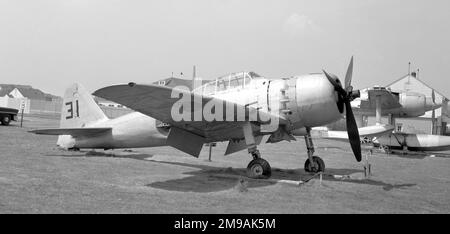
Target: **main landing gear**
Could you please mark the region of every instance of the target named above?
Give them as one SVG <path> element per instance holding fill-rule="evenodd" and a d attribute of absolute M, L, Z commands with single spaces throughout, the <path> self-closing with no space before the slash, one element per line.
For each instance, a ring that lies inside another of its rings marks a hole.
<path fill-rule="evenodd" d="M 323 160 L 319 157 L 317 156 L 313 156 L 315 151 L 314 148 L 313 142 L 311 136 L 311 129 L 307 127 L 307 133 L 305 136 L 305 140 L 307 148 L 308 158 L 305 162 L 304 166 L 304 170 L 307 172 L 312 173 L 324 172 L 325 170 L 325 164 Z"/>
<path fill-rule="evenodd" d="M 260 157 L 260 155 L 259 151 L 255 147 L 253 152 L 251 152 L 253 159 L 248 165 L 247 168 L 247 175 L 251 178 L 261 179 L 262 178 L 269 178 L 271 175 L 271 167 L 269 163 L 264 159 Z"/>
<path fill-rule="evenodd" d="M 247 166 L 247 176 L 251 178 L 259 179 L 268 178 L 271 176 L 271 168 L 269 163 L 261 157 L 259 150 L 257 148 L 255 139 L 251 125 L 249 122 L 244 124 L 243 129 L 245 140 L 248 150 L 248 152 L 252 155 L 253 159 Z"/>
<path fill-rule="evenodd" d="M 269 163 L 261 157 L 260 153 L 257 148 L 251 125 L 250 123 L 246 123 L 243 127 L 244 134 L 248 152 L 252 155 L 253 159 L 247 166 L 247 173 L 248 177 L 258 179 L 265 178 L 269 178 L 271 175 L 271 167 Z M 304 170 L 309 173 L 317 173 L 325 171 L 325 164 L 323 160 L 319 157 L 314 155 L 315 150 L 311 136 L 311 129 L 308 128 L 305 137 L 305 141 L 307 148 L 308 158 L 305 162 L 304 166 Z"/>

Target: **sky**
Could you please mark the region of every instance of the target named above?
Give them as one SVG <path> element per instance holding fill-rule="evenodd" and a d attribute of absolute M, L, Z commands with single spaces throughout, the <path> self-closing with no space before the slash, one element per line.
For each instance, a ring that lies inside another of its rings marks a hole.
<path fill-rule="evenodd" d="M 149 83 L 175 75 L 187 79 L 192 79 L 192 66 L 197 65 L 197 75 L 205 79 L 212 79 L 232 72 L 253 71 L 269 78 L 280 78 L 319 72 L 324 69 L 339 76 L 343 79 L 351 56 L 355 57 L 353 84 L 354 88 L 364 88 L 375 85 L 385 85 L 408 73 L 408 62 L 412 62 L 412 70 L 420 69 L 420 79 L 450 98 L 450 13 L 450 0 L 316 0 L 312 1 L 294 0 L 77 0 L 0 0 L 0 83 L 31 85 L 51 94 L 62 96 L 66 87 L 75 82 L 80 83 L 92 92 L 106 86 L 131 82 Z"/>

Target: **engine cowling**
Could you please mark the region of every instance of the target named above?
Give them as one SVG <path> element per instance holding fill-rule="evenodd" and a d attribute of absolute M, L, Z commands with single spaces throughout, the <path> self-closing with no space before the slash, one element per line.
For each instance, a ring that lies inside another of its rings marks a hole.
<path fill-rule="evenodd" d="M 323 74 L 311 74 L 309 75 L 293 77 L 285 82 L 288 82 L 289 110 L 291 111 L 284 116 L 291 122 L 291 130 L 298 129 L 305 127 L 311 127 L 322 126 L 342 118 L 341 112 L 338 107 L 339 105 L 339 98 L 333 86 Z"/>
<path fill-rule="evenodd" d="M 404 93 L 400 94 L 400 99 L 399 101 L 402 106 L 399 111 L 399 116 L 402 117 L 415 117 L 424 115 L 427 110 L 427 99 L 424 94 L 410 93 Z"/>

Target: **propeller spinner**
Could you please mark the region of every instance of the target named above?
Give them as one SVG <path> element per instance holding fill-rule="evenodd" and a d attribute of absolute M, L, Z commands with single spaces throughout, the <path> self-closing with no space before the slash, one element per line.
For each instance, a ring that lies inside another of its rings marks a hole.
<path fill-rule="evenodd" d="M 351 147 L 357 161 L 360 162 L 362 158 L 361 154 L 361 150 L 360 139 L 359 133 L 355 118 L 352 110 L 350 102 L 356 98 L 360 96 L 359 90 L 353 91 L 353 87 L 351 85 L 353 69 L 353 57 L 352 57 L 349 65 L 347 71 L 345 78 L 345 90 L 342 86 L 339 80 L 335 75 L 329 74 L 324 70 L 323 71 L 325 75 L 329 81 L 334 87 L 338 94 L 338 106 L 340 111 L 343 112 L 343 106 L 345 106 L 346 114 L 346 123 L 349 140 Z"/>

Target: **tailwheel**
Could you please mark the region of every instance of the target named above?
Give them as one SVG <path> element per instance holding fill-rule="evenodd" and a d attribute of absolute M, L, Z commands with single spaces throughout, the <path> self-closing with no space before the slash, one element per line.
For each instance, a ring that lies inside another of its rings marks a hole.
<path fill-rule="evenodd" d="M 308 158 L 305 162 L 304 169 L 304 170 L 309 173 L 313 173 L 324 172 L 325 170 L 325 164 L 323 160 L 319 157 L 315 156 L 312 157 L 313 163 L 312 165 L 311 162 Z"/>
<path fill-rule="evenodd" d="M 269 163 L 265 160 L 261 158 L 256 158 L 249 163 L 247 167 L 247 171 L 248 177 L 256 179 L 262 179 L 269 178 L 271 175 L 271 168 Z"/>

